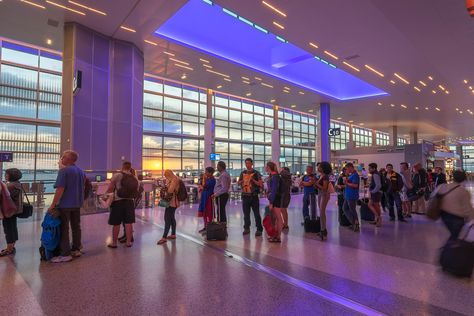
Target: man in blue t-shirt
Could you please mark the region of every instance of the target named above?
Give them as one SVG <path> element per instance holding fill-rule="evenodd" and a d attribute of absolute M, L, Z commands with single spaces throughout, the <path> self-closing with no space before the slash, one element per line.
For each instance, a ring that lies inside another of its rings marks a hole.
<path fill-rule="evenodd" d="M 304 220 L 309 219 L 310 217 L 310 213 L 309 209 L 311 206 L 311 218 L 315 219 L 316 215 L 316 192 L 315 185 L 316 179 L 314 174 L 314 170 L 312 165 L 308 165 L 306 168 L 306 174 L 304 175 L 300 184 L 303 188 L 303 194 L 304 192 L 303 201 L 303 216 Z"/>
<path fill-rule="evenodd" d="M 56 189 L 54 197 L 48 212 L 58 207 L 61 220 L 61 241 L 60 243 L 61 255 L 50 260 L 55 263 L 67 262 L 72 260 L 72 257 L 80 257 L 81 239 L 80 216 L 80 209 L 84 200 L 84 191 L 85 175 L 83 171 L 75 165 L 79 155 L 75 151 L 67 150 L 62 155 L 60 161 L 60 167 L 54 187 Z M 71 227 L 72 235 L 72 248 L 71 248 L 69 236 L 69 227 Z"/>
<path fill-rule="evenodd" d="M 345 216 L 349 220 L 352 225 L 354 231 L 357 232 L 360 230 L 360 226 L 356 209 L 357 202 L 359 198 L 359 194 L 360 178 L 352 163 L 348 163 L 345 165 L 347 178 L 344 179 L 345 190 L 344 191 L 344 197 L 345 199 L 343 208 Z"/>

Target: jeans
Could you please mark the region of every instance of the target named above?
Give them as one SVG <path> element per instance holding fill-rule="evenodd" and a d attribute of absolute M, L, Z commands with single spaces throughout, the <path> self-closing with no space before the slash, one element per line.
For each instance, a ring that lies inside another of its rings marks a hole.
<path fill-rule="evenodd" d="M 170 234 L 175 235 L 176 233 L 176 225 L 175 212 L 177 208 L 175 207 L 166 207 L 165 210 L 164 218 L 165 222 L 165 227 L 163 235 L 163 238 L 167 238 L 170 229 L 171 227 L 172 233 Z"/>
<path fill-rule="evenodd" d="M 316 215 L 316 194 L 314 193 L 305 193 L 303 197 L 303 218 L 309 218 L 310 216 L 309 208 L 311 208 L 311 218 L 315 219 Z"/>
<path fill-rule="evenodd" d="M 60 208 L 59 210 L 61 222 L 61 240 L 60 242 L 61 256 L 68 256 L 71 254 L 71 250 L 76 251 L 80 250 L 81 246 L 81 238 L 80 215 L 80 208 Z M 69 228 L 71 228 L 72 236 L 72 249 L 70 243 Z"/>
<path fill-rule="evenodd" d="M 12 244 L 19 240 L 18 239 L 17 218 L 17 217 L 15 215 L 9 218 L 5 218 L 2 220 L 3 228 L 4 231 L 7 244 Z"/>
<path fill-rule="evenodd" d="M 344 213 L 346 217 L 353 226 L 357 221 L 358 224 L 358 216 L 356 208 L 357 202 L 357 200 L 351 200 L 345 199 L 343 207 Z"/>
<path fill-rule="evenodd" d="M 249 229 L 251 225 L 250 215 L 250 211 L 252 210 L 254 214 L 256 225 L 258 231 L 263 231 L 263 229 L 262 222 L 259 210 L 259 199 L 258 195 L 242 195 L 242 202 L 244 217 L 244 229 Z"/>
<path fill-rule="evenodd" d="M 399 192 L 387 192 L 386 194 L 387 202 L 389 210 L 389 215 L 391 219 L 395 219 L 394 208 L 394 203 L 397 209 L 397 214 L 398 220 L 399 220 L 403 219 L 402 206 L 401 198 Z"/>
<path fill-rule="evenodd" d="M 228 193 L 224 193 L 224 194 L 218 196 L 217 198 L 217 202 L 219 214 L 219 221 L 222 222 L 227 222 L 226 211 L 226 205 L 228 201 L 229 197 L 229 195 Z"/>
<path fill-rule="evenodd" d="M 449 240 L 455 240 L 458 238 L 461 231 L 465 223 L 463 218 L 446 212 L 445 211 L 441 211 L 441 218 L 443 222 L 446 226 L 451 234 Z"/>

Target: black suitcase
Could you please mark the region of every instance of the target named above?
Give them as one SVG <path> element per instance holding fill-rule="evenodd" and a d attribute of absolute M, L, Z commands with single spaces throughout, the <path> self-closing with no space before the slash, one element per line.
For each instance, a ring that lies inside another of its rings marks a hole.
<path fill-rule="evenodd" d="M 345 227 L 350 226 L 352 225 L 345 215 L 342 209 L 339 213 L 339 222 L 340 226 L 344 226 Z"/>
<path fill-rule="evenodd" d="M 306 233 L 319 233 L 321 230 L 320 224 L 320 219 L 321 218 L 317 217 L 314 219 L 306 218 L 304 222 L 304 228 Z"/>
<path fill-rule="evenodd" d="M 212 202 L 213 210 L 213 221 L 207 225 L 206 230 L 206 239 L 210 241 L 219 241 L 226 240 L 228 235 L 227 232 L 227 224 L 225 223 L 221 223 L 219 219 L 220 211 L 218 210 L 218 203 L 216 203 L 217 207 L 214 207 L 215 202 L 214 198 Z"/>
<path fill-rule="evenodd" d="M 368 205 L 369 204 L 364 202 L 366 201 L 361 201 L 360 208 L 361 219 L 365 221 L 373 221 L 375 220 L 375 216 L 371 210 Z"/>
<path fill-rule="evenodd" d="M 446 245 L 442 249 L 440 257 L 440 263 L 443 270 L 456 276 L 463 277 L 471 277 L 473 272 L 474 266 L 474 243 L 463 240 L 455 240 L 453 241 L 448 241 Z"/>

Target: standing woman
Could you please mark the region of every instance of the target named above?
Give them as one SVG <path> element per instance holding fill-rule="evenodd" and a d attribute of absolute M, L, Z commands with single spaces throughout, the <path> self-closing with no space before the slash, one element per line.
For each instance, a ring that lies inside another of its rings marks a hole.
<path fill-rule="evenodd" d="M 169 206 L 165 208 L 165 212 L 164 216 L 165 222 L 165 227 L 163 235 L 161 239 L 157 243 L 159 246 L 167 242 L 167 239 L 176 239 L 176 226 L 175 211 L 180 205 L 177 195 L 180 185 L 180 181 L 178 177 L 171 170 L 167 169 L 164 173 L 166 179 L 167 185 L 167 193 L 170 197 Z M 167 236 L 171 227 L 172 232 L 170 236 Z"/>
<path fill-rule="evenodd" d="M 288 222 L 288 207 L 290 203 L 291 199 L 291 194 L 292 180 L 290 171 L 288 167 L 283 167 L 280 173 L 281 181 L 281 186 L 280 190 L 281 192 L 281 210 L 283 218 L 283 229 L 289 229 Z"/>
<path fill-rule="evenodd" d="M 22 174 L 20 170 L 15 168 L 5 170 L 5 179 L 7 182 L 7 187 L 10 193 L 10 196 L 17 208 L 17 214 L 22 212 L 22 190 L 21 185 L 19 181 L 22 178 Z M 16 215 L 11 216 L 13 217 L 3 219 L 2 222 L 7 244 L 7 248 L 2 250 L 0 253 L 0 257 L 14 255 L 16 252 L 15 244 L 18 240 L 17 217 Z"/>
<path fill-rule="evenodd" d="M 203 183 L 200 189 L 202 191 L 200 204 L 198 210 L 198 216 L 203 217 L 204 223 L 204 227 L 198 233 L 202 233 L 206 232 L 207 226 L 212 220 L 213 216 L 213 208 L 212 210 L 213 205 L 212 196 L 214 192 L 214 188 L 216 184 L 216 180 L 214 176 L 215 169 L 212 167 L 208 167 L 205 169 L 205 173 L 203 177 Z"/>
<path fill-rule="evenodd" d="M 268 193 L 269 207 L 271 211 L 275 218 L 275 225 L 276 235 L 267 239 L 271 242 L 281 242 L 281 233 L 283 226 L 283 220 L 281 210 L 281 201 L 282 195 L 280 189 L 280 176 L 277 170 L 276 164 L 272 162 L 267 162 L 265 169 L 269 176 L 268 185 Z"/>
<path fill-rule="evenodd" d="M 371 223 L 376 225 L 376 227 L 380 227 L 382 224 L 381 209 L 380 204 L 382 196 L 382 190 L 381 192 L 382 186 L 381 177 L 377 169 L 377 163 L 369 163 L 369 172 L 372 176 L 372 178 L 369 187 L 370 194 L 370 198 L 368 206 L 373 213 L 375 220 Z"/>
<path fill-rule="evenodd" d="M 327 239 L 326 216 L 326 208 L 328 203 L 330 199 L 330 193 L 329 189 L 330 181 L 329 176 L 332 172 L 332 168 L 329 162 L 324 161 L 319 164 L 318 169 L 320 176 L 317 182 L 316 181 L 316 186 L 319 192 L 318 198 L 319 202 L 320 213 L 321 225 L 321 232 L 319 233 L 321 240 Z"/>

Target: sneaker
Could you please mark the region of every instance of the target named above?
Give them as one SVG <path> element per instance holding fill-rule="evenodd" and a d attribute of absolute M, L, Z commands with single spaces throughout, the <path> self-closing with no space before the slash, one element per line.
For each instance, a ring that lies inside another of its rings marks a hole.
<path fill-rule="evenodd" d="M 82 254 L 80 250 L 75 250 L 77 251 L 71 251 L 71 255 L 74 259 L 75 258 L 81 257 Z"/>
<path fill-rule="evenodd" d="M 256 231 L 255 233 L 255 237 L 259 237 L 262 236 L 262 231 Z"/>
<path fill-rule="evenodd" d="M 247 235 L 250 234 L 250 229 L 244 229 L 243 234 L 243 235 Z"/>
<path fill-rule="evenodd" d="M 52 263 L 58 263 L 69 262 L 73 260 L 72 256 L 56 256 L 58 257 L 53 257 L 51 260 Z"/>

